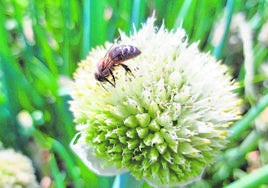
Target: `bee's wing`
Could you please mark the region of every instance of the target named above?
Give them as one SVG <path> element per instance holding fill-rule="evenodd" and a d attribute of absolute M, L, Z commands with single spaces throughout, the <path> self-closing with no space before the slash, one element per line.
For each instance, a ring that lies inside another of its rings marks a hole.
<path fill-rule="evenodd" d="M 107 51 L 104 57 L 104 59 L 107 59 L 109 55 L 110 52 L 114 46 L 114 44 L 111 45 L 111 46 Z"/>
<path fill-rule="evenodd" d="M 108 50 L 104 58 L 104 62 L 103 65 L 108 68 L 110 68 L 113 66 L 114 66 L 118 65 L 124 61 L 125 61 L 138 55 L 141 53 L 139 49 L 133 46 L 127 45 L 121 45 L 119 46 L 113 47 L 113 46 Z"/>
<path fill-rule="evenodd" d="M 119 64 L 118 59 L 118 57 L 121 53 L 122 55 L 122 48 L 123 47 L 119 46 L 114 47 L 114 44 L 107 52 L 105 55 L 104 60 L 104 64 L 102 64 L 106 67 L 110 67 L 109 68 L 115 65 L 118 65 Z"/>
<path fill-rule="evenodd" d="M 113 52 L 115 48 L 118 48 L 114 46 L 116 45 L 114 44 L 111 45 L 111 46 L 107 51 L 103 59 L 104 59 L 103 66 L 104 67 L 109 67 L 109 68 L 113 65 L 113 61 L 116 57 Z"/>

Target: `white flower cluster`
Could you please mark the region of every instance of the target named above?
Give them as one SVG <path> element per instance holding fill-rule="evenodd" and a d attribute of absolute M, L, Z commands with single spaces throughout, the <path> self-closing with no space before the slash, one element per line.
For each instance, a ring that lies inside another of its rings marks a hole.
<path fill-rule="evenodd" d="M 126 75 L 124 68 L 116 67 L 113 71 L 116 78 L 116 88 L 112 87 L 109 83 L 99 83 L 94 77 L 98 62 L 105 54 L 112 44 L 107 44 L 105 49 L 100 47 L 92 50 L 86 60 L 81 62 L 75 74 L 74 91 L 72 95 L 71 108 L 74 114 L 79 133 L 74 139 L 72 146 L 73 150 L 79 155 L 92 171 L 102 175 L 116 175 L 129 170 L 136 178 L 143 178 L 152 185 L 176 185 L 188 182 L 199 176 L 204 168 L 212 162 L 218 151 L 224 147 L 228 133 L 227 127 L 239 117 L 239 100 L 233 92 L 236 87 L 227 73 L 227 67 L 219 63 L 209 53 L 201 53 L 197 47 L 197 43 L 189 45 L 184 30 L 179 28 L 175 31 L 167 31 L 163 24 L 159 29 L 154 26 L 155 18 L 149 18 L 147 22 L 139 31 L 135 31 L 129 38 L 121 31 L 121 41 L 116 45 L 131 45 L 136 47 L 142 52 L 139 56 L 124 62 L 132 71 L 134 76 Z"/>
<path fill-rule="evenodd" d="M 35 188 L 39 187 L 34 174 L 34 170 L 31 163 L 30 159 L 23 155 L 19 153 L 18 153 L 11 149 L 6 149 L 8 150 L 0 150 L 0 187 L 5 188 L 9 188 L 13 187 L 20 188 Z"/>

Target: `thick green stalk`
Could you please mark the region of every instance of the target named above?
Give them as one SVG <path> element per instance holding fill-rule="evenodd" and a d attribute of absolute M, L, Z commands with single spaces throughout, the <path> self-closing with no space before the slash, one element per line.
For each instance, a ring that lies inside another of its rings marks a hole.
<path fill-rule="evenodd" d="M 255 171 L 250 174 L 246 175 L 238 180 L 227 186 L 226 188 L 237 188 L 241 187 L 246 188 L 253 188 L 258 187 L 265 183 L 267 183 L 268 177 L 268 165 L 266 165 L 262 167 Z"/>
<path fill-rule="evenodd" d="M 220 157 L 217 161 L 218 163 L 222 161 L 223 164 L 220 170 L 219 170 L 214 174 L 214 178 L 212 178 L 216 181 L 213 183 L 217 183 L 217 181 L 223 180 L 229 177 L 230 175 L 233 171 L 233 169 L 237 168 L 242 165 L 245 161 L 245 155 L 249 152 L 253 150 L 258 146 L 258 142 L 261 137 L 261 135 L 256 131 L 252 131 L 238 147 L 229 149 L 222 155 Z"/>
<path fill-rule="evenodd" d="M 250 126 L 252 122 L 264 109 L 268 107 L 268 94 L 264 95 L 259 101 L 256 106 L 252 107 L 249 111 L 244 117 L 244 118 L 239 121 L 230 128 L 231 134 L 229 138 L 230 140 L 234 140 L 238 139 L 243 132 L 250 127 Z"/>

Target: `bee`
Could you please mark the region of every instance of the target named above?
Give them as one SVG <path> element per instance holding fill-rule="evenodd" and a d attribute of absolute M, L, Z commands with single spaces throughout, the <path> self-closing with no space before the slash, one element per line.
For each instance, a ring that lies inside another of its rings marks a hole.
<path fill-rule="evenodd" d="M 110 49 L 105 55 L 104 58 L 101 59 L 97 65 L 97 70 L 94 75 L 96 80 L 103 82 L 108 81 L 106 82 L 110 83 L 114 88 L 116 84 L 115 79 L 113 72 L 114 68 L 118 66 L 122 66 L 125 69 L 126 73 L 132 73 L 128 66 L 124 64 L 123 63 L 123 62 L 133 58 L 141 54 L 141 51 L 137 48 L 131 45 L 120 45 Z M 112 76 L 113 82 L 108 79 L 107 77 L 111 75 Z"/>

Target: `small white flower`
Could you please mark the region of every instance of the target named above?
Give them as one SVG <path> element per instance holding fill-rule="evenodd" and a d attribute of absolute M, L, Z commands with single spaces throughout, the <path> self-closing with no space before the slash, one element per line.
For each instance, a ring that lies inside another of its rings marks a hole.
<path fill-rule="evenodd" d="M 134 76 L 127 75 L 122 67 L 116 67 L 113 71 L 116 78 L 116 87 L 104 82 L 102 86 L 94 77 L 98 61 L 103 57 L 112 44 L 107 43 L 105 48 L 99 47 L 91 51 L 88 57 L 80 63 L 75 75 L 74 90 L 72 94 L 71 109 L 74 114 L 79 132 L 73 141 L 72 148 L 83 160 L 91 170 L 101 175 L 116 175 L 128 171 L 137 178 L 143 178 L 152 185 L 158 186 L 183 184 L 199 177 L 203 169 L 212 162 L 218 151 L 225 146 L 228 133 L 227 129 L 231 122 L 239 118 L 239 101 L 233 91 L 236 87 L 227 73 L 227 67 L 217 62 L 210 54 L 198 52 L 197 43 L 189 45 L 184 30 L 179 28 L 175 31 L 168 32 L 163 25 L 158 29 L 154 25 L 155 18 L 149 18 L 140 31 L 136 31 L 129 37 L 121 32 L 121 41 L 116 45 L 132 45 L 138 48 L 141 52 L 139 56 L 124 62 L 131 70 Z"/>
<path fill-rule="evenodd" d="M 13 150 L 11 149 L 7 149 L 9 150 L 0 150 L 0 187 L 6 188 L 15 187 L 24 187 L 35 188 L 39 187 L 34 174 L 34 170 L 31 163 L 30 159 L 23 155 L 19 153 L 17 153 Z"/>

